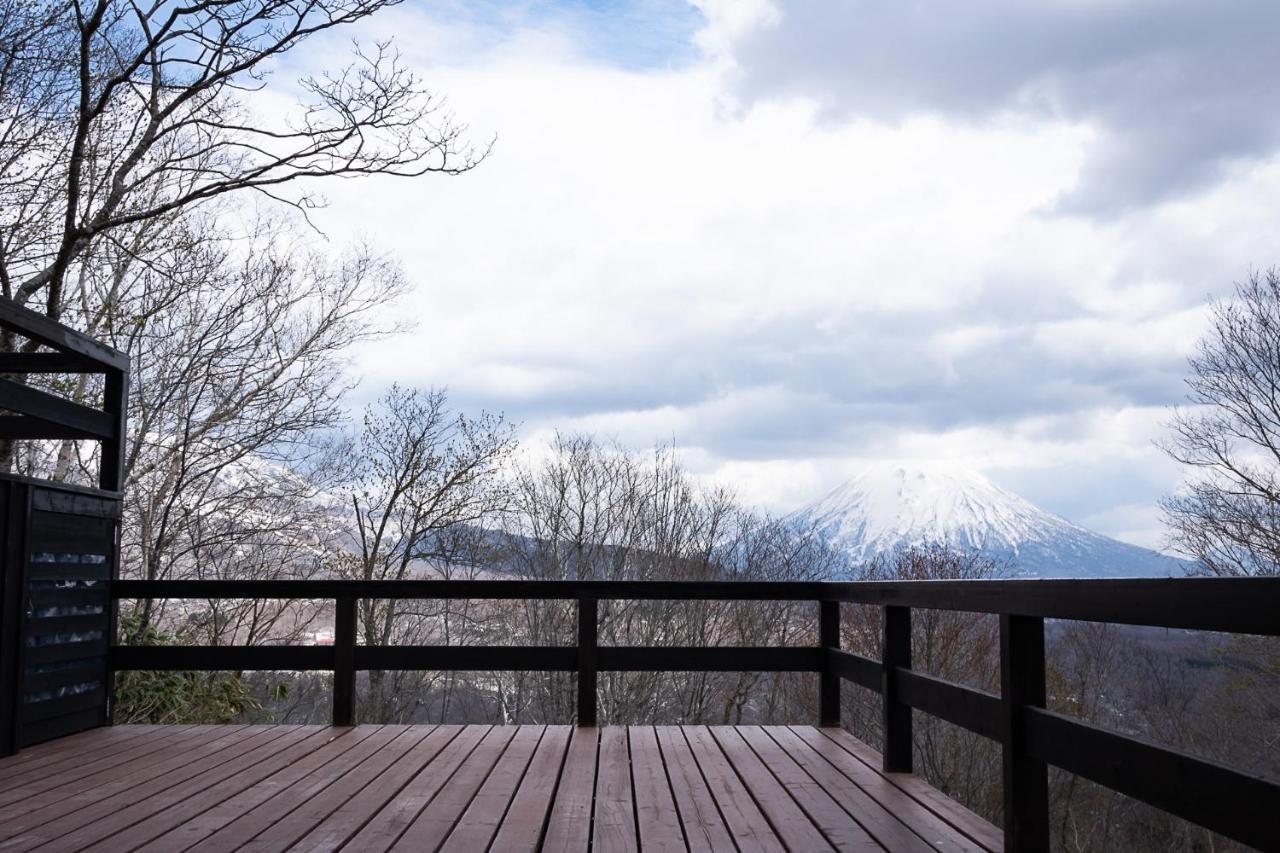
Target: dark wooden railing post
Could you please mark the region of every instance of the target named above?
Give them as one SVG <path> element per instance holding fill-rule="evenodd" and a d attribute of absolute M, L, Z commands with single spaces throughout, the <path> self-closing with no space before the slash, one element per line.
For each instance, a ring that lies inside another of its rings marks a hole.
<path fill-rule="evenodd" d="M 819 601 L 819 635 L 820 657 L 822 669 L 820 674 L 819 725 L 826 727 L 838 727 L 841 723 L 841 678 L 835 670 L 828 649 L 840 647 L 841 610 L 839 601 Z"/>
<path fill-rule="evenodd" d="M 335 619 L 332 722 L 333 726 L 349 726 L 353 724 L 354 712 L 355 675 L 354 658 L 357 631 L 356 626 L 356 599 L 348 596 L 336 598 Z"/>
<path fill-rule="evenodd" d="M 1024 709 L 1028 707 L 1044 707 L 1046 702 L 1044 624 L 1043 618 L 1004 614 L 1000 616 L 1001 692 L 1001 719 L 1000 730 L 1003 753 L 1003 803 L 1005 850 L 1012 853 L 1049 850 L 1047 766 L 1044 762 L 1033 757 L 1027 752 Z"/>
<path fill-rule="evenodd" d="M 577 725 L 582 726 L 595 726 L 597 722 L 597 651 L 598 603 L 596 598 L 578 598 L 578 618 Z"/>
<path fill-rule="evenodd" d="M 912 741 L 912 708 L 898 698 L 897 670 L 911 668 L 911 609 L 903 606 L 885 606 L 883 610 L 883 639 L 882 662 L 883 666 L 882 685 L 884 739 L 883 771 L 908 773 L 913 771 Z"/>

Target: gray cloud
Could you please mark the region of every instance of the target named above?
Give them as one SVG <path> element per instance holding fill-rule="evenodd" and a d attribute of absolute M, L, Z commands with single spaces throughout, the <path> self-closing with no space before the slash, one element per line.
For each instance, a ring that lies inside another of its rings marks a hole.
<path fill-rule="evenodd" d="M 1234 162 L 1267 156 L 1280 145 L 1280 79 L 1273 54 L 1280 33 L 1280 13 L 1274 0 L 1081 0 L 1027 3 L 1022 0 L 978 0 L 959 5 L 950 0 L 786 0 L 777 23 L 754 28 L 734 44 L 734 57 L 740 65 L 739 94 L 747 101 L 781 95 L 814 97 L 830 115 L 893 121 L 912 114 L 937 113 L 953 119 L 982 121 L 1009 111 L 1095 126 L 1101 135 L 1091 144 L 1078 187 L 1059 201 L 1059 211 L 1112 214 L 1206 186 Z"/>

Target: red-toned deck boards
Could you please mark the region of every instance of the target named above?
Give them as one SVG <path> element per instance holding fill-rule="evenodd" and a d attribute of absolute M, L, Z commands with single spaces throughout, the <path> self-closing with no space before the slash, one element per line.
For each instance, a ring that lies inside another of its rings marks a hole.
<path fill-rule="evenodd" d="M 641 849 L 658 853 L 682 853 L 687 850 L 682 827 L 661 751 L 653 727 L 633 726 L 628 729 L 631 754 L 631 765 L 634 793 L 636 821 Z"/>
<path fill-rule="evenodd" d="M 883 848 L 831 795 L 761 728 L 749 727 L 737 731 L 748 744 L 786 791 L 806 813 L 814 824 L 837 849 L 877 853 Z"/>
<path fill-rule="evenodd" d="M 429 727 L 430 733 L 415 745 L 372 783 L 368 785 L 296 843 L 290 850 L 313 852 L 337 850 L 353 836 L 379 811 L 399 795 L 401 790 L 433 760 L 464 728 L 458 725 L 445 725 L 437 727 Z"/>
<path fill-rule="evenodd" d="M 377 778 L 429 734 L 429 727 L 405 727 L 392 739 L 363 761 L 343 770 L 331 783 L 278 819 L 239 849 L 243 851 L 266 851 L 289 848 L 366 786 L 377 783 Z"/>
<path fill-rule="evenodd" d="M 544 733 L 544 726 L 520 726 L 503 754 L 444 842 L 442 850 L 470 851 L 487 849 L 507 811 Z"/>
<path fill-rule="evenodd" d="M 599 729 L 562 726 L 365 725 L 359 726 L 174 726 L 103 728 L 37 747 L 0 766 L 7 802 L 0 804 L 0 853 L 24 850 L 171 853 L 188 850 L 405 851 L 632 851 L 801 851 L 830 850 L 990 853 L 1002 849 L 999 830 L 910 774 L 882 774 L 879 755 L 843 730 L 795 726 L 612 726 Z"/>
<path fill-rule="evenodd" d="M 449 781 L 454 773 L 462 766 L 490 730 L 490 726 L 468 726 L 420 772 L 352 838 L 348 846 L 355 851 L 385 851 L 395 844 L 406 829 Z"/>
<path fill-rule="evenodd" d="M 336 736 L 321 747 L 263 778 L 224 801 L 205 810 L 195 817 L 142 846 L 138 849 L 147 853 L 175 853 L 189 848 L 268 800 L 317 768 L 334 761 L 340 760 L 346 751 L 374 733 L 378 727 L 357 727 L 329 729 Z"/>
<path fill-rule="evenodd" d="M 369 736 L 350 745 L 339 760 L 326 763 L 285 787 L 272 797 L 248 812 L 243 814 L 195 846 L 196 851 L 226 851 L 237 850 L 266 830 L 286 819 L 295 810 L 300 808 L 346 774 L 353 772 L 360 764 L 404 732 L 404 726 L 378 726 Z"/>
<path fill-rule="evenodd" d="M 593 804 L 599 741 L 599 729 L 592 727 L 579 727 L 574 730 L 559 780 L 546 831 L 543 849 L 549 853 L 565 853 L 587 850 L 590 842 Z"/>
<path fill-rule="evenodd" d="M 1003 835 L 999 829 L 959 803 L 950 799 L 917 775 L 889 773 L 882 776 L 915 799 L 952 827 L 990 851 L 1003 851 Z M 869 767 L 878 772 L 881 764 L 881 756 L 871 748 L 842 729 L 823 728 L 818 731 L 830 738 Z"/>
<path fill-rule="evenodd" d="M 670 784 L 673 800 L 678 811 L 690 853 L 713 853 L 717 851 L 734 849 L 735 844 L 713 795 L 680 728 L 672 726 L 659 726 L 655 731 Z"/>
<path fill-rule="evenodd" d="M 683 730 L 686 739 L 720 811 L 724 818 L 726 827 L 740 850 L 785 851 L 785 847 L 752 795 L 725 756 L 708 729 L 694 726 Z"/>
<path fill-rule="evenodd" d="M 139 726 L 118 726 L 90 730 L 25 749 L 17 755 L 0 759 L 0 792 L 25 784 L 31 779 L 44 777 L 68 769 L 80 768 L 100 759 L 133 748 L 129 741 L 145 736 L 155 739 L 154 727 Z M 174 730 L 185 726 L 172 726 Z"/>
<path fill-rule="evenodd" d="M 604 853 L 621 853 L 638 850 L 634 797 L 630 769 L 629 746 L 626 727 L 609 726 L 601 730 L 596 783 L 595 808 L 593 819 L 592 850 Z"/>
<path fill-rule="evenodd" d="M 392 849 L 400 851 L 435 850 L 447 837 L 505 751 L 518 730 L 516 726 L 495 726 L 489 731 L 464 764 L 455 771 L 449 780 L 406 829 Z"/>
<path fill-rule="evenodd" d="M 988 849 L 958 832 L 954 828 L 889 780 L 877 769 L 867 766 L 813 727 L 768 727 L 767 731 L 780 739 L 782 730 L 788 731 L 854 783 L 862 791 L 890 814 L 913 830 L 934 849 L 972 853 L 980 853 Z"/>
<path fill-rule="evenodd" d="M 572 731 L 570 726 L 548 726 L 534 754 L 492 843 L 492 849 L 506 853 L 530 853 L 538 849 L 549 818 L 551 806 L 557 790 Z"/>
<path fill-rule="evenodd" d="M 314 753 L 335 737 L 331 728 L 318 726 L 297 726 L 298 736 L 275 742 L 250 756 L 253 764 L 203 791 L 199 797 L 187 797 L 132 825 L 125 832 L 128 845 L 137 846 L 154 840 L 174 829 L 180 827 L 274 773 Z M 117 835 L 104 838 L 84 850 L 94 853 L 111 853 L 120 849 L 124 839 Z M 267 754 L 266 749 L 276 750 Z"/>
<path fill-rule="evenodd" d="M 207 795 L 206 791 L 219 783 L 252 769 L 257 764 L 305 737 L 313 727 L 277 727 L 243 743 L 249 748 L 237 755 L 235 750 L 228 750 L 203 760 L 200 772 L 180 783 L 163 788 L 159 792 L 122 808 L 115 808 L 105 815 L 56 838 L 37 850 L 49 848 L 54 850 L 81 849 L 93 844 L 105 835 L 113 835 L 130 829 L 136 824 L 172 806 L 187 802 L 197 802 Z M 131 830 L 126 838 L 116 838 L 116 847 L 138 844 L 138 835 Z M 99 804 L 100 809 L 112 808 L 114 804 L 109 800 Z"/>
<path fill-rule="evenodd" d="M 709 729 L 727 758 L 778 835 L 791 850 L 828 851 L 833 849 L 831 844 L 777 779 L 751 749 L 738 730 L 732 727 L 714 727 Z"/>
<path fill-rule="evenodd" d="M 220 747 L 234 744 L 245 727 L 200 727 L 191 737 L 180 736 L 164 744 L 152 754 L 139 756 L 121 765 L 40 793 L 0 809 L 0 838 L 7 839 L 2 849 L 12 847 L 7 840 L 66 815 L 80 812 L 107 798 L 135 789 L 184 766 L 197 759 L 218 751 Z"/>
<path fill-rule="evenodd" d="M 135 743 L 130 740 L 114 742 L 107 752 L 88 755 L 79 760 L 72 758 L 61 760 L 46 768 L 36 767 L 14 775 L 12 782 L 0 795 L 0 807 L 25 799 L 39 793 L 66 785 L 81 791 L 91 786 L 95 774 L 156 753 L 181 738 L 193 736 L 198 733 L 198 726 L 173 726 L 170 732 Z M 97 778 L 108 782 L 114 774 L 103 773 Z"/>

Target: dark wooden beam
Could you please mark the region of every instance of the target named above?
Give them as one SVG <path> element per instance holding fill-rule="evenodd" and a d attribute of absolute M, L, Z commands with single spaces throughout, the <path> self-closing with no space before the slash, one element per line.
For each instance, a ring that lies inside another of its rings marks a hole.
<path fill-rule="evenodd" d="M 38 374 L 61 373 L 73 374 L 88 373 L 103 373 L 109 369 L 104 365 L 80 355 L 69 353 L 50 353 L 0 352 L 0 374 Z"/>
<path fill-rule="evenodd" d="M 978 734 L 996 740 L 1000 738 L 1001 697 L 916 671 L 899 669 L 898 674 L 898 694 L 901 700 L 912 707 Z"/>
<path fill-rule="evenodd" d="M 115 438 L 116 420 L 108 413 L 81 405 L 8 379 L 0 378 L 0 408 L 22 415 L 28 415 L 60 426 L 78 430 L 96 439 L 102 440 Z"/>
<path fill-rule="evenodd" d="M 187 646 L 113 646 L 108 654 L 112 670 L 205 671 L 273 670 L 330 671 L 334 668 L 334 646 L 225 646 L 209 647 Z"/>
<path fill-rule="evenodd" d="M 113 370 L 127 371 L 130 367 L 128 356 L 84 334 L 69 328 L 44 315 L 21 306 L 8 298 L 0 297 L 0 326 L 16 332 L 32 340 L 66 353 L 78 354 Z"/>
<path fill-rule="evenodd" d="M 597 648 L 598 669 L 602 671 L 655 672 L 687 671 L 692 672 L 821 672 L 822 650 L 811 647 L 637 647 L 601 646 Z"/>
<path fill-rule="evenodd" d="M 96 434 L 77 428 L 64 425 L 27 415 L 0 415 L 0 438 L 14 440 L 42 440 L 59 439 L 82 440 L 101 440 Z"/>
<path fill-rule="evenodd" d="M 346 594 L 374 598 L 439 599 L 573 599 L 585 596 L 606 600 L 754 600 L 813 601 L 831 599 L 869 603 L 891 601 L 903 606 L 992 613 L 1280 636 L 1280 578 L 1177 578 L 1124 580 L 914 581 L 883 582 L 625 581 L 450 580 L 364 581 L 121 581 L 119 597 L 266 598 L 332 598 Z"/>
<path fill-rule="evenodd" d="M 883 668 L 881 662 L 845 651 L 828 650 L 828 658 L 839 676 L 878 693 L 883 689 Z"/>
<path fill-rule="evenodd" d="M 868 604 L 889 604 L 930 609 L 1030 616 L 1045 619 L 1059 619 L 1280 636 L 1280 578 L 1179 578 L 1108 579 L 940 580 L 835 583 L 822 596 Z"/>
<path fill-rule="evenodd" d="M 1280 839 L 1280 784 L 1262 777 L 1243 773 L 1221 764 L 1142 739 L 1117 733 L 1043 709 L 1033 708 L 1024 712 L 1026 750 L 1041 761 L 1047 762 L 1259 850 L 1276 850 Z"/>
<path fill-rule="evenodd" d="M 469 671 L 522 671 L 526 672 L 557 671 L 572 672 L 577 670 L 577 649 L 570 646 L 366 646 L 357 645 L 354 654 L 354 668 L 359 671 L 378 670 Z"/>
<path fill-rule="evenodd" d="M 128 372 L 112 370 L 107 373 L 104 383 L 104 411 L 110 419 L 113 436 L 100 442 L 99 485 L 101 489 L 119 492 L 123 490 L 127 432 L 127 405 L 129 389 L 129 376 Z"/>

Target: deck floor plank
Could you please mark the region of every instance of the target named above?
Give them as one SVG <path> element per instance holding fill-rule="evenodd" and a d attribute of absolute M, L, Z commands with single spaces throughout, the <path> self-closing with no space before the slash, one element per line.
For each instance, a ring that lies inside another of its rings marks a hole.
<path fill-rule="evenodd" d="M 626 727 L 610 726 L 601 730 L 597 773 L 591 850 L 603 853 L 630 853 L 638 849 L 634 796 L 631 772 L 629 746 Z"/>
<path fill-rule="evenodd" d="M 347 846 L 354 851 L 384 851 L 390 849 L 419 814 L 432 800 L 470 756 L 489 731 L 490 726 L 468 726 L 415 775 L 411 781 L 366 824 Z"/>
<path fill-rule="evenodd" d="M 570 726 L 558 725 L 547 727 L 493 840 L 491 849 L 505 853 L 531 853 L 539 848 L 559 782 L 572 731 Z"/>
<path fill-rule="evenodd" d="M 641 849 L 661 853 L 682 852 L 688 849 L 660 748 L 653 728 L 648 726 L 633 726 L 628 729 L 631 754 L 636 821 Z"/>
<path fill-rule="evenodd" d="M 588 849 L 590 843 L 596 772 L 598 760 L 600 730 L 594 727 L 579 727 L 574 730 L 556 792 L 545 836 L 543 849 L 549 853 L 579 853 Z"/>
<path fill-rule="evenodd" d="M 192 848 L 209 853 L 239 850 L 263 832 L 288 818 L 294 810 L 298 809 L 380 750 L 404 731 L 403 726 L 370 726 L 374 730 L 366 738 L 350 745 L 338 760 L 328 762 L 295 781 L 255 808 L 237 818 Z"/>
<path fill-rule="evenodd" d="M 93 783 L 92 776 L 101 774 L 98 778 L 104 782 L 114 779 L 119 773 L 104 772 L 159 751 L 181 738 L 194 737 L 197 732 L 196 726 L 173 726 L 172 730 L 135 744 L 128 741 L 114 743 L 110 750 L 85 756 L 81 759 L 69 758 L 54 762 L 47 767 L 36 766 L 3 778 L 10 783 L 0 794 L 0 807 L 26 799 L 36 794 L 65 785 L 78 791 L 87 790 Z"/>
<path fill-rule="evenodd" d="M 404 754 L 372 784 L 368 785 L 291 847 L 294 852 L 318 853 L 339 849 L 385 806 L 462 731 L 463 727 L 458 725 L 442 725 L 433 728 L 428 735 Z"/>
<path fill-rule="evenodd" d="M 726 726 L 716 726 L 709 729 L 727 758 L 778 835 L 790 850 L 830 851 L 835 849 L 827 838 L 750 747 L 738 728 Z"/>
<path fill-rule="evenodd" d="M 744 727 L 735 731 L 747 744 L 788 794 L 836 849 L 861 853 L 881 853 L 884 848 L 831 795 L 760 727 Z"/>
<path fill-rule="evenodd" d="M 84 849 L 106 836 L 115 836 L 172 806 L 185 802 L 199 801 L 208 789 L 247 770 L 306 736 L 306 732 L 299 732 L 290 727 L 277 726 L 242 742 L 246 748 L 241 751 L 226 750 L 203 761 L 194 774 L 183 780 L 163 787 L 146 797 L 123 806 L 109 801 L 101 803 L 89 822 L 77 821 L 80 825 L 36 850 Z M 126 846 L 124 838 L 117 838 L 117 846 Z M 128 843 L 133 844 L 135 836 L 130 831 Z"/>
<path fill-rule="evenodd" d="M 88 765 L 107 757 L 138 748 L 131 741 L 144 736 L 156 740 L 156 733 L 140 726 L 120 726 L 104 729 L 95 729 L 25 749 L 16 755 L 0 760 L 0 792 L 29 783 L 32 779 L 44 777 L 69 769 L 84 770 Z M 94 732 L 104 731 L 111 735 L 94 738 Z M 167 727 L 179 731 L 190 727 L 176 726 Z"/>
<path fill-rule="evenodd" d="M 232 746 L 243 738 L 244 731 L 249 727 L 235 726 L 231 727 L 199 727 L 193 736 L 168 741 L 153 753 L 141 755 L 123 764 L 36 794 L 0 808 L 0 836 L 6 849 L 18 846 L 13 839 L 38 827 L 43 832 L 50 824 L 67 816 L 92 810 L 99 802 L 147 787 L 156 779 L 183 768 L 208 755 L 216 754 L 224 746 Z"/>
<path fill-rule="evenodd" d="M 750 791 L 742 781 L 707 728 L 699 725 L 684 728 L 684 735 L 738 848 L 743 851 L 762 851 L 769 853 L 787 850 Z"/>
<path fill-rule="evenodd" d="M 464 851 L 608 853 L 615 851 L 743 851 L 892 850 L 910 853 L 994 853 L 1001 849 L 1001 831 L 911 774 L 884 774 L 876 752 L 844 730 L 798 726 L 676 726 L 406 725 L 316 726 L 232 725 L 228 726 L 134 726 L 93 730 L 33 748 L 0 763 L 0 853 L 26 851 L 112 853 L 178 853 L 182 851 Z"/>
<path fill-rule="evenodd" d="M 239 849 L 248 853 L 293 849 L 295 844 L 367 786 L 375 784 L 378 778 L 431 732 L 431 726 L 416 727 L 388 727 L 391 731 L 399 728 L 399 732 L 369 756 L 353 766 L 345 768 L 332 782 L 278 819 Z"/>
<path fill-rule="evenodd" d="M 377 727 L 363 727 L 328 729 L 336 735 L 322 746 L 295 761 L 271 768 L 271 772 L 222 802 L 205 809 L 197 816 L 140 847 L 137 853 L 176 853 L 194 846 L 272 798 L 317 768 L 342 758 L 349 749 L 375 732 Z"/>
<path fill-rule="evenodd" d="M 440 849 L 455 851 L 487 850 L 529 767 L 530 762 L 545 733 L 545 727 L 533 725 L 521 726 L 508 745 L 506 750 L 451 831 Z"/>
<path fill-rule="evenodd" d="M 883 773 L 884 778 L 905 792 L 959 832 L 977 842 L 988 851 L 999 851 L 1003 849 L 1003 836 L 999 829 L 959 803 L 947 797 L 915 774 Z M 842 729 L 822 728 L 821 732 L 873 770 L 879 772 L 881 756 L 870 747 Z"/>
<path fill-rule="evenodd" d="M 252 765 L 206 789 L 199 797 L 185 798 L 142 820 L 129 826 L 126 832 L 129 846 L 141 847 L 162 837 L 167 833 L 199 819 L 202 814 L 237 795 L 256 783 L 288 765 L 314 753 L 335 737 L 331 728 L 322 726 L 290 726 L 302 730 L 299 737 L 270 745 L 282 747 L 269 753 L 261 751 L 252 755 Z M 95 844 L 84 848 L 87 853 L 111 853 L 120 849 L 122 839 L 116 835 L 101 837 Z"/>
<path fill-rule="evenodd" d="M 404 832 L 392 849 L 400 851 L 435 850 L 443 843 L 500 761 L 520 727 L 503 725 L 493 727 L 468 758 Z"/>
<path fill-rule="evenodd" d="M 766 727 L 764 731 L 816 784 L 852 816 L 886 849 L 906 853 L 928 853 L 937 849 L 908 826 L 825 759 L 793 731 L 785 727 Z"/>
<path fill-rule="evenodd" d="M 654 729 L 671 787 L 671 792 L 685 835 L 685 840 L 691 853 L 709 853 L 735 849 L 735 843 L 712 793 L 680 728 L 675 726 L 659 726 Z"/>
<path fill-rule="evenodd" d="M 790 731 L 887 811 L 908 826 L 935 849 L 965 853 L 982 853 L 988 849 L 960 832 L 884 776 L 880 770 L 867 765 L 846 751 L 815 727 L 790 727 Z"/>
<path fill-rule="evenodd" d="M 284 736 L 284 728 L 272 726 L 255 727 L 241 737 L 215 740 L 208 748 L 192 754 L 180 765 L 162 774 L 67 813 L 56 819 L 41 823 L 37 828 L 4 842 L 4 851 L 79 849 L 95 842 L 97 832 L 112 834 L 173 802 L 169 797 L 174 794 L 198 797 L 204 788 L 222 778 L 227 765 L 237 765 L 243 757 Z M 33 845 L 31 839 L 42 839 Z"/>

